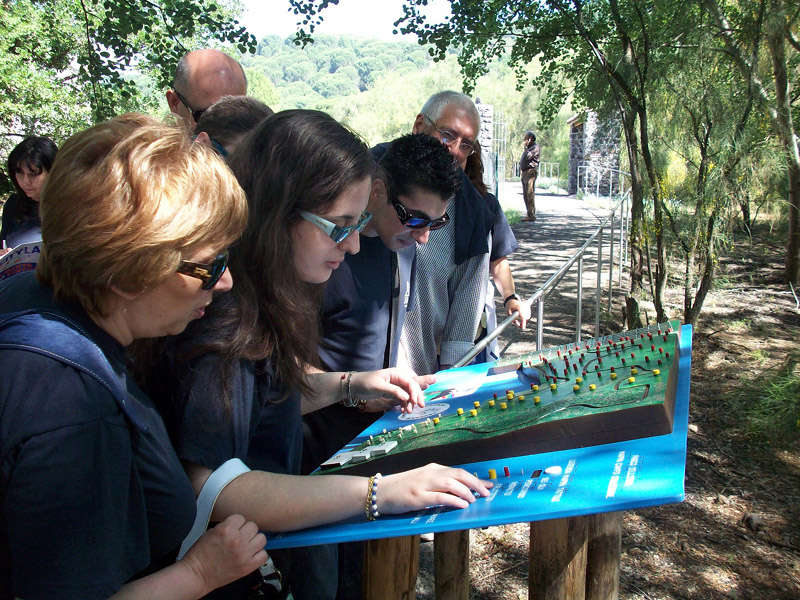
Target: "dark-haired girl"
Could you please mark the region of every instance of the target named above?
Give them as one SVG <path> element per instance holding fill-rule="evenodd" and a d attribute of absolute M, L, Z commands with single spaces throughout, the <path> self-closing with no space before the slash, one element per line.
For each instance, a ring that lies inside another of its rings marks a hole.
<path fill-rule="evenodd" d="M 302 440 L 300 417 L 307 403 L 317 406 L 368 396 L 389 396 L 413 402 L 421 396 L 417 383 L 394 368 L 370 373 L 322 373 L 308 376 L 309 368 L 317 364 L 318 322 L 321 286 L 349 253 L 359 252 L 359 232 L 371 218 L 366 211 L 375 165 L 364 142 L 329 116 L 316 111 L 292 110 L 278 113 L 265 120 L 238 145 L 228 162 L 247 195 L 250 211 L 248 225 L 240 241 L 231 249 L 230 268 L 238 285 L 212 305 L 207 316 L 188 330 L 158 362 L 168 365 L 172 373 L 150 376 L 150 388 L 162 387 L 159 397 L 169 400 L 176 447 L 197 493 L 215 469 L 231 458 L 241 458 L 252 470 L 234 479 L 219 495 L 211 519 L 218 520 L 239 512 L 269 531 L 295 530 L 359 515 L 370 519 L 382 513 L 399 513 L 434 505 L 465 507 L 475 499 L 472 490 L 486 496 L 490 485 L 462 470 L 433 465 L 380 478 L 375 508 L 364 511 L 371 482 L 365 477 L 345 476 L 302 477 L 290 474 L 298 472 Z"/>
<path fill-rule="evenodd" d="M 47 137 L 27 137 L 10 152 L 7 163 L 8 171 L 16 192 L 10 196 L 4 205 L 0 235 L 4 248 L 12 248 L 21 244 L 41 240 L 41 225 L 38 206 L 43 186 L 54 161 L 57 150 L 55 143 Z"/>

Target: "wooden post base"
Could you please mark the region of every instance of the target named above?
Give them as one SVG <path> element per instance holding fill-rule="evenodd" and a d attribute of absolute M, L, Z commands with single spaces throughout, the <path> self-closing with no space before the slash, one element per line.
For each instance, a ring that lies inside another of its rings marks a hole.
<path fill-rule="evenodd" d="M 365 553 L 363 583 L 363 596 L 365 600 L 379 599 L 392 600 L 414 600 L 419 560 L 419 535 L 401 537 L 369 540 L 365 544 Z"/>
<path fill-rule="evenodd" d="M 468 600 L 470 587 L 469 566 L 469 530 L 436 533 L 434 539 L 435 595 L 436 600 Z"/>
<path fill-rule="evenodd" d="M 588 517 L 575 517 L 535 522 L 530 523 L 529 572 L 529 600 L 585 600 L 585 590 Z"/>
<path fill-rule="evenodd" d="M 620 566 L 622 513 L 618 512 L 595 514 L 590 517 L 589 530 L 589 537 L 587 549 L 586 586 L 586 600 L 614 600 L 618 599 Z"/>

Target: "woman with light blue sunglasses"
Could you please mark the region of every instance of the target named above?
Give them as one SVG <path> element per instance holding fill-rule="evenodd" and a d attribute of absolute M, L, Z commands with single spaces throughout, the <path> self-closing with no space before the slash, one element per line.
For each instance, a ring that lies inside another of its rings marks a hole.
<path fill-rule="evenodd" d="M 249 223 L 240 241 L 231 248 L 229 266 L 237 285 L 209 307 L 208 315 L 170 343 L 169 351 L 158 353 L 158 367 L 149 372 L 148 388 L 161 404 L 172 427 L 176 449 L 198 494 L 209 477 L 229 459 L 241 459 L 251 470 L 235 478 L 219 493 L 212 517 L 216 521 L 232 513 L 241 513 L 267 531 L 294 530 L 361 515 L 370 521 L 385 513 L 399 513 L 434 505 L 463 508 L 476 499 L 472 490 L 485 497 L 491 485 L 462 470 L 432 464 L 409 472 L 369 478 L 339 475 L 299 477 L 302 442 L 301 414 L 337 402 L 356 407 L 366 398 L 388 398 L 408 409 L 422 401 L 422 392 L 414 376 L 395 368 L 366 373 L 317 373 L 319 328 L 318 318 L 322 286 L 347 255 L 359 252 L 359 233 L 371 219 L 366 210 L 376 166 L 364 142 L 329 116 L 316 111 L 292 110 L 271 115 L 241 142 L 228 160 L 249 200 Z M 310 578 L 310 571 L 302 571 L 298 579 Z M 274 558 L 281 568 L 293 566 Z"/>

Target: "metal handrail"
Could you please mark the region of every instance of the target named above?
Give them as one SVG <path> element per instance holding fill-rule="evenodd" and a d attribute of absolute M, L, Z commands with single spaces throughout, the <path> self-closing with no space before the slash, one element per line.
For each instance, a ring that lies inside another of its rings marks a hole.
<path fill-rule="evenodd" d="M 610 221 L 612 230 L 611 235 L 611 244 L 608 305 L 610 310 L 612 299 L 613 266 L 614 216 L 619 207 L 621 223 L 620 232 L 619 257 L 620 271 L 620 286 L 623 263 L 624 236 L 627 230 L 625 223 L 626 212 L 622 207 L 631 200 L 629 190 L 622 195 L 609 214 L 580 248 L 528 299 L 523 302 L 531 307 L 537 301 L 537 327 L 536 352 L 540 351 L 542 347 L 543 330 L 544 298 L 561 280 L 574 264 L 578 261 L 577 290 L 576 340 L 580 343 L 582 320 L 582 296 L 583 256 L 594 240 L 598 240 L 597 278 L 595 324 L 595 337 L 599 337 L 599 322 L 601 299 L 602 254 L 602 242 L 603 230 Z M 478 342 L 475 346 L 453 365 L 453 368 L 464 366 L 469 362 L 504 331 L 519 315 L 519 311 L 515 311 L 498 325 L 495 329 Z"/>
<path fill-rule="evenodd" d="M 600 187 L 606 177 L 608 178 L 608 197 L 614 196 L 614 178 L 630 177 L 629 173 L 623 170 L 589 163 L 591 164 L 586 164 L 578 165 L 576 174 L 577 180 L 577 188 L 584 194 L 594 194 L 595 197 L 600 197 Z M 624 186 L 623 182 L 617 181 L 618 189 L 623 190 Z M 589 183 L 590 176 L 594 181 L 593 185 Z M 594 186 L 594 191 L 589 188 Z"/>

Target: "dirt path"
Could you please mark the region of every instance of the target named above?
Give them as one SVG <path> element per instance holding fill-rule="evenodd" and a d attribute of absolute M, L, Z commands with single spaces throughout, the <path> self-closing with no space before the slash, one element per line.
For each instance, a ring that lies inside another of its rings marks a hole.
<path fill-rule="evenodd" d="M 685 502 L 679 504 L 625 512 L 623 528 L 620 591 L 621 600 L 733 599 L 744 600 L 799 600 L 800 592 L 800 424 L 782 438 L 753 434 L 736 408 L 742 406 L 741 398 L 766 393 L 777 374 L 793 368 L 800 374 L 800 313 L 788 288 L 781 283 L 783 247 L 764 230 L 755 246 L 739 241 L 720 262 L 717 287 L 710 293 L 694 335 Z M 603 209 L 568 197 L 537 195 L 539 216 L 535 223 L 521 223 L 513 227 L 521 246 L 511 260 L 519 292 L 528 298 L 592 232 Z M 471 597 L 477 599 L 527 599 L 528 525 L 519 524 L 471 531 Z M 575 275 L 565 279 L 564 287 L 545 302 L 545 347 L 575 339 Z M 593 335 L 594 311 L 594 254 L 585 266 L 583 335 Z M 518 332 L 512 325 L 500 339 L 509 356 L 534 350 L 535 332 Z M 432 544 L 423 544 L 417 599 L 432 599 Z M 675 294 L 667 296 L 671 317 L 681 317 L 682 298 Z M 521 211 L 521 198 L 511 197 L 506 206 Z M 621 305 L 616 303 L 611 315 L 620 315 Z"/>

